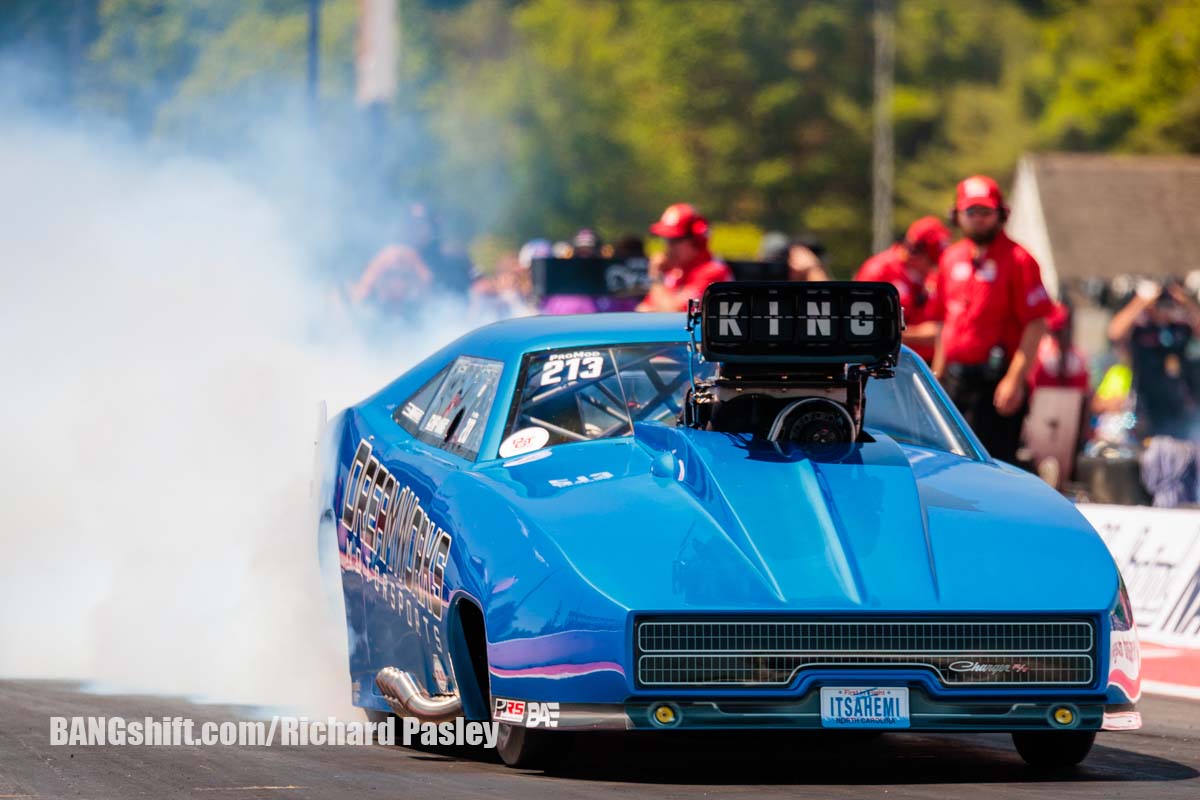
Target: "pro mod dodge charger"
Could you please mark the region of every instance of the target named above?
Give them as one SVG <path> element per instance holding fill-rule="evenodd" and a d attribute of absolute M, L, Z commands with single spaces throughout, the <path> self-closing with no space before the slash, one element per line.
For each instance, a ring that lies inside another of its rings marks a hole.
<path fill-rule="evenodd" d="M 1063 766 L 1084 759 L 1097 731 L 1138 728 L 1139 652 L 1130 608 L 1118 570 L 1101 540 L 1071 504 L 1035 477 L 990 459 L 918 357 L 900 347 L 901 317 L 895 290 L 886 284 L 715 284 L 687 315 L 617 314 L 511 320 L 481 328 L 431 356 L 368 399 L 336 416 L 325 429 L 318 487 L 321 557 L 340 566 L 354 702 L 363 708 L 438 721 L 461 717 L 500 722 L 500 756 L 512 766 L 547 766 L 585 730 L 801 729 L 1011 732 L 1020 755 L 1033 764 Z"/>

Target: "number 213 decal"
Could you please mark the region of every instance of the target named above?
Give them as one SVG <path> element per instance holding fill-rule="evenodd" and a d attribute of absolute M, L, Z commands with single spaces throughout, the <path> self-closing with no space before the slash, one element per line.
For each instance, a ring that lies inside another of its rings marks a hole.
<path fill-rule="evenodd" d="M 543 369 L 541 380 L 541 386 L 553 385 L 562 382 L 564 378 L 563 372 L 566 371 L 565 379 L 569 382 L 579 379 L 589 380 L 597 378 L 602 374 L 604 362 L 603 356 L 590 356 L 588 357 L 574 357 L 563 360 L 555 360 L 547 362 Z"/>

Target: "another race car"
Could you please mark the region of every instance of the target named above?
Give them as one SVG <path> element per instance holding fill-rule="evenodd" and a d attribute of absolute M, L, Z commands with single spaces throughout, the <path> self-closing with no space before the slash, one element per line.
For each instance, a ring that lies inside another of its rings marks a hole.
<path fill-rule="evenodd" d="M 894 288 L 882 283 L 716 283 L 688 314 L 622 314 L 527 318 L 497 323 L 468 334 L 330 421 L 323 446 L 321 549 L 340 562 L 354 702 L 361 707 L 431 720 L 465 718 L 500 722 L 499 755 L 512 766 L 547 766 L 592 730 L 786 729 L 1011 732 L 1018 752 L 1033 765 L 1065 766 L 1084 759 L 1097 731 L 1139 728 L 1139 652 L 1130 606 L 1117 568 L 1101 540 L 1071 504 L 1034 476 L 990 459 L 919 358 L 900 348 L 901 317 Z"/>

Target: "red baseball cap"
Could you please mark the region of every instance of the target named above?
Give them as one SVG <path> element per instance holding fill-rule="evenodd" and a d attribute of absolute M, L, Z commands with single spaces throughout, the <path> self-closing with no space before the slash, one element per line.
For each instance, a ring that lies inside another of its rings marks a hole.
<path fill-rule="evenodd" d="M 937 262 L 950 241 L 950 233 L 941 220 L 933 216 L 927 216 L 914 221 L 906 231 L 905 242 L 910 250 L 923 251 L 932 262 Z"/>
<path fill-rule="evenodd" d="M 649 229 L 653 235 L 669 239 L 693 236 L 700 237 L 706 236 L 708 232 L 708 221 L 698 213 L 694 207 L 685 203 L 678 203 L 668 206 L 663 213 L 659 221 L 651 225 Z"/>
<path fill-rule="evenodd" d="M 998 185 L 992 178 L 982 175 L 974 175 L 958 183 L 956 197 L 956 207 L 958 211 L 963 211 L 972 206 L 984 206 L 989 208 L 998 209 L 1003 206 L 1003 199 L 1001 191 Z"/>

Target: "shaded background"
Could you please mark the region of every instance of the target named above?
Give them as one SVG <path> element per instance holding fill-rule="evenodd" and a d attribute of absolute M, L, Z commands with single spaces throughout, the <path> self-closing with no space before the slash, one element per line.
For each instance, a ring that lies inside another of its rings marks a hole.
<path fill-rule="evenodd" d="M 360 0 L 77 0 L 11 0 L 0 8 L 0 50 L 47 69 L 48 78 L 22 88 L 26 97 L 66 114 L 102 115 L 146 143 L 221 151 L 263 135 L 260 122 L 267 113 L 309 133 L 315 143 L 307 170 L 335 175 L 340 207 L 355 209 L 354 223 L 370 228 L 395 204 L 418 198 L 437 207 L 450 234 L 487 262 L 489 236 L 497 249 L 537 236 L 565 238 L 585 224 L 606 232 L 641 231 L 669 201 L 691 200 L 725 226 L 719 249 L 733 258 L 752 255 L 758 229 L 810 230 L 829 242 L 836 272 L 845 277 L 870 253 L 873 15 L 871 1 L 824 2 L 577 0 L 397 0 L 394 91 L 368 110 L 354 100 Z M 1171 153 L 1200 150 L 1200 3 L 1191 0 L 901 0 L 894 4 L 895 88 L 890 110 L 895 134 L 894 232 L 920 214 L 945 212 L 956 180 L 973 172 L 991 172 L 1007 185 L 1023 150 Z M 306 103 L 309 14 L 315 4 L 320 18 L 316 104 Z M 354 247 L 353 224 L 341 223 L 340 247 Z M 345 250 L 329 257 L 356 260 Z"/>

